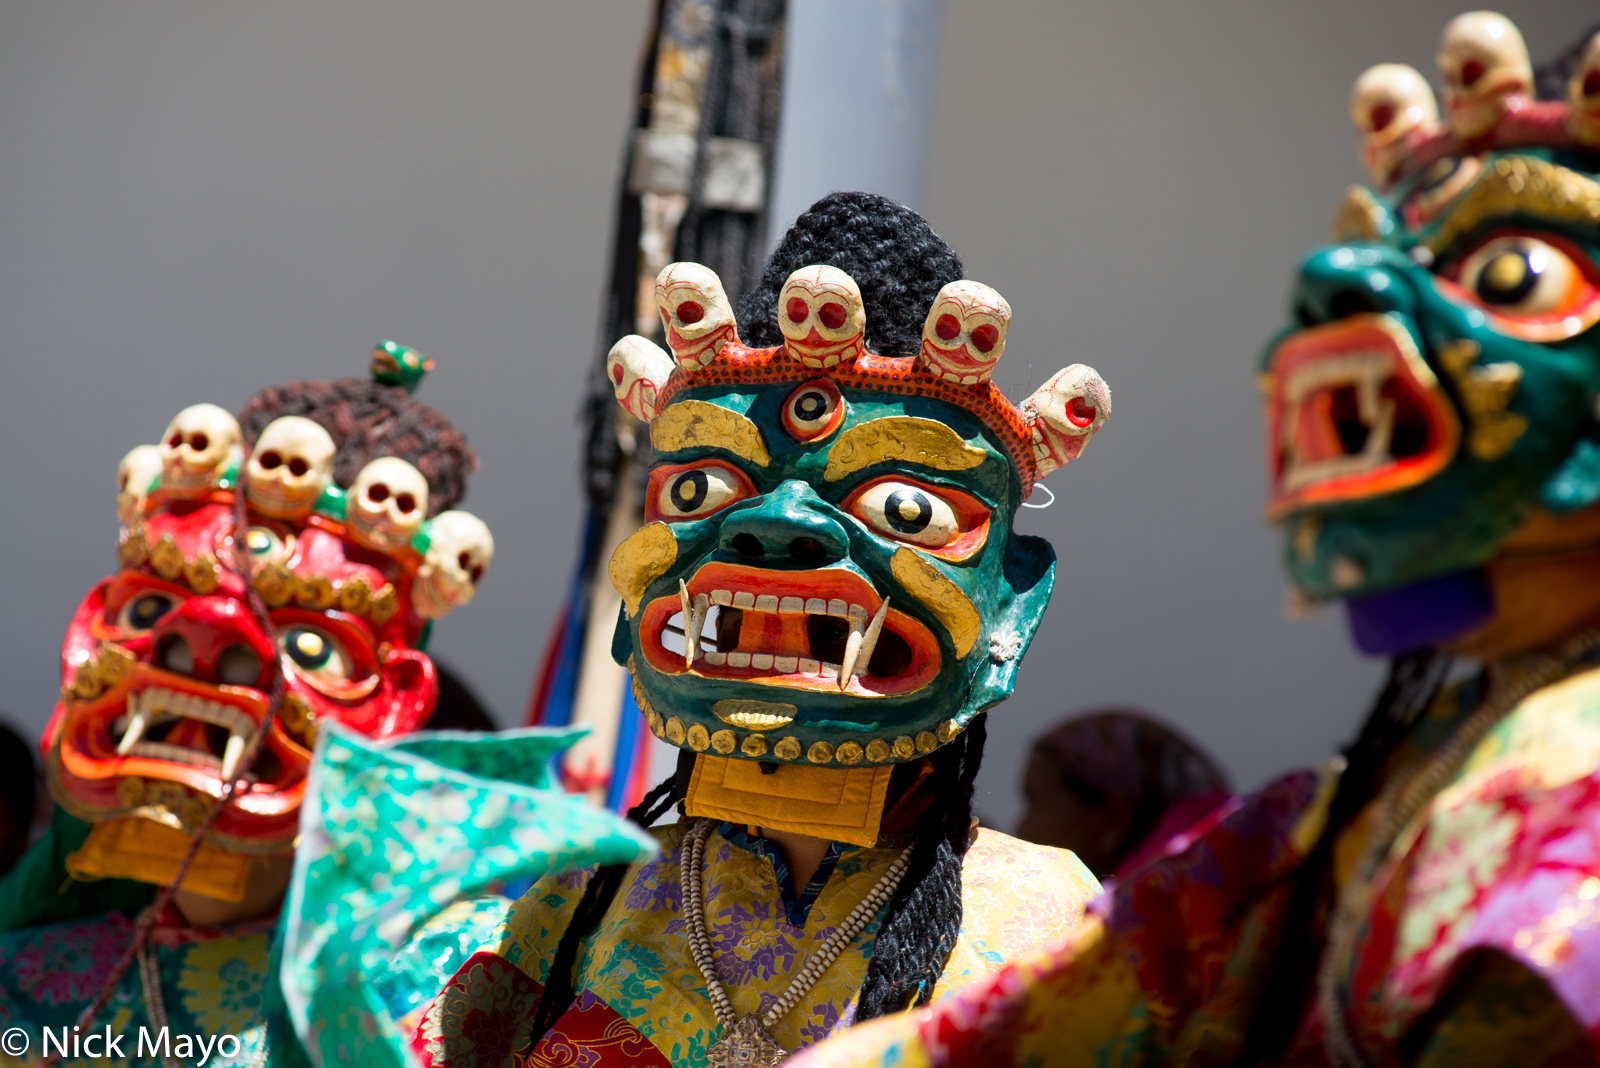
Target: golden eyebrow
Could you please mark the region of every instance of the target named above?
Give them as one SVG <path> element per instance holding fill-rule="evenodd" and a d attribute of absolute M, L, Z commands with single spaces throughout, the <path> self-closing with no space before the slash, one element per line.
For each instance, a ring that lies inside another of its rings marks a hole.
<path fill-rule="evenodd" d="M 889 416 L 872 420 L 846 430 L 830 448 L 824 475 L 825 481 L 836 481 L 874 464 L 891 460 L 905 460 L 941 470 L 960 471 L 976 467 L 989 457 L 985 451 L 968 444 L 952 429 L 939 421 L 909 416 Z"/>
<path fill-rule="evenodd" d="M 669 452 L 699 447 L 715 447 L 724 449 L 757 466 L 766 467 L 771 463 L 771 457 L 759 427 L 745 416 L 709 402 L 690 399 L 673 402 L 650 423 L 651 445 L 657 452 Z"/>
<path fill-rule="evenodd" d="M 1600 183 L 1562 166 L 1532 156 L 1508 156 L 1496 160 L 1450 212 L 1435 234 L 1423 243 L 1437 254 L 1451 246 L 1457 239 L 1494 216 L 1518 212 L 1537 216 L 1553 221 L 1593 225 L 1600 224 Z"/>

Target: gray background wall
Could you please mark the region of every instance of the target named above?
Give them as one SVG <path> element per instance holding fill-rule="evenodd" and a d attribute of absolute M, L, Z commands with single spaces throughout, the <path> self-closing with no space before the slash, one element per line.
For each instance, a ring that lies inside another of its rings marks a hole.
<path fill-rule="evenodd" d="M 0 710 L 35 732 L 51 708 L 60 633 L 82 591 L 113 564 L 115 462 L 130 445 L 154 440 L 179 406 L 207 399 L 235 408 L 266 382 L 362 373 L 373 341 L 392 336 L 432 354 L 441 366 L 420 395 L 466 428 L 483 462 L 467 503 L 495 529 L 500 555 L 479 600 L 439 627 L 434 648 L 469 675 L 507 723 L 516 720 L 571 561 L 577 521 L 575 402 L 592 348 L 617 163 L 646 13 L 645 3 L 215 3 L 0 1 L 0 374 Z M 997 381 L 1018 400 L 1065 362 L 1093 362 L 1114 387 L 1116 416 L 1081 461 L 1051 479 L 1059 503 L 1018 523 L 1053 540 L 1062 559 L 1056 594 L 1012 701 L 996 713 L 979 805 L 1001 825 L 1016 816 L 1014 779 L 1029 736 L 1067 709 L 1111 700 L 1142 703 L 1197 735 L 1249 786 L 1286 765 L 1319 757 L 1351 729 L 1379 674 L 1350 651 L 1337 616 L 1285 622 L 1276 535 L 1261 522 L 1261 427 L 1251 374 L 1258 347 L 1280 321 L 1295 259 L 1323 236 L 1344 185 L 1361 177 L 1345 110 L 1350 82 L 1369 63 L 1401 59 L 1431 73 L 1433 48 L 1455 0 L 1071 4 L 1041 0 L 949 0 L 924 210 L 981 279 L 1009 297 L 1016 320 Z M 1574 0 L 1511 5 L 1537 59 L 1566 46 L 1593 13 Z"/>

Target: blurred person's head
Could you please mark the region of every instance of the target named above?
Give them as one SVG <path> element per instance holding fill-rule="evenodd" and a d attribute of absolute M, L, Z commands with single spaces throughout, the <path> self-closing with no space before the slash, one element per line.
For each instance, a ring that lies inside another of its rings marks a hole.
<path fill-rule="evenodd" d="M 1072 849 L 1092 871 L 1103 877 L 1112 874 L 1159 836 L 1163 839 L 1202 815 L 1225 796 L 1230 787 L 1226 774 L 1190 740 L 1143 711 L 1123 707 L 1081 712 L 1035 739 L 1022 781 L 1026 808 L 1015 834 L 1026 841 Z"/>
<path fill-rule="evenodd" d="M 32 747 L 11 727 L 0 722 L 0 875 L 9 870 L 27 849 L 38 793 L 37 772 Z"/>

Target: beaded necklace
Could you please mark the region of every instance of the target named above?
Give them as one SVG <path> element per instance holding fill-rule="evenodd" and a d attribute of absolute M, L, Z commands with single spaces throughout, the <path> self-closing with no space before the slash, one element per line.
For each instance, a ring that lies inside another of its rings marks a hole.
<path fill-rule="evenodd" d="M 698 822 L 685 838 L 680 853 L 680 882 L 691 954 L 706 982 L 709 996 L 722 1033 L 708 1051 L 708 1063 L 715 1068 L 779 1065 L 789 1054 L 771 1036 L 769 1029 L 796 1006 L 897 889 L 907 866 L 909 851 L 901 853 L 823 945 L 817 948 L 772 1007 L 763 1016 L 738 1016 L 716 974 L 702 892 L 704 844 L 714 825 L 709 819 Z"/>

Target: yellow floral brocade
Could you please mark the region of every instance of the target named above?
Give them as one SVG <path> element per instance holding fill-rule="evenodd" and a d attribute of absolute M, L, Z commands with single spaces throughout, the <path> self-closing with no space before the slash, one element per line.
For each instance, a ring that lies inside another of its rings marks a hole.
<path fill-rule="evenodd" d="M 840 846 L 837 862 L 813 901 L 786 904 L 772 859 L 741 833 L 724 824 L 706 840 L 705 889 L 710 936 L 720 977 L 739 1015 L 763 1012 L 882 875 L 898 851 Z M 703 980 L 687 950 L 678 877 L 680 847 L 687 825 L 656 828 L 662 854 L 629 871 L 615 902 L 583 953 L 574 987 L 597 997 L 634 1026 L 673 1064 L 700 1065 L 719 1032 Z M 941 998 L 1031 950 L 1062 941 L 1073 931 L 1100 885 L 1071 852 L 1028 844 L 990 830 L 979 830 L 964 862 L 962 931 L 933 996 Z M 546 979 L 551 957 L 586 884 L 587 872 L 543 879 L 517 902 L 503 928 L 497 954 L 542 984 Z M 795 1009 L 771 1028 L 774 1038 L 789 1051 L 813 1044 L 853 1017 L 853 1003 L 865 975 L 878 925 L 874 920 L 858 936 Z"/>

